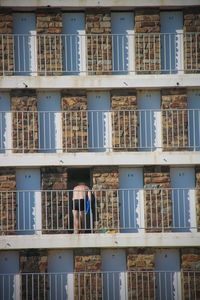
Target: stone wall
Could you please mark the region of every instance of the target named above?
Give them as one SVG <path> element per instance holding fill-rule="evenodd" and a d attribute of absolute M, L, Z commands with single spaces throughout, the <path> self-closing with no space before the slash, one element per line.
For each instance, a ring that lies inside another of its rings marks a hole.
<path fill-rule="evenodd" d="M 16 234 L 15 230 L 16 228 L 16 193 L 11 192 L 16 190 L 16 176 L 15 169 L 11 168 L 5 168 L 1 167 L 0 170 L 0 210 L 1 214 L 0 223 L 0 235 L 5 235 Z"/>
<path fill-rule="evenodd" d="M 189 248 L 182 248 L 181 251 L 181 270 L 186 272 L 183 272 L 182 281 L 182 289 L 183 297 L 185 300 L 194 299 L 200 299 L 200 247 L 192 248 L 193 247 Z M 196 273 L 192 272 L 196 270 Z"/>
<path fill-rule="evenodd" d="M 137 150 L 138 139 L 137 136 L 137 103 L 136 92 L 135 90 L 129 91 L 117 91 L 113 90 L 111 97 L 111 109 L 116 111 L 112 111 L 112 146 L 114 151 L 132 151 Z"/>
<path fill-rule="evenodd" d="M 188 145 L 188 115 L 186 110 L 187 108 L 187 91 L 181 88 L 179 89 L 163 89 L 161 98 L 162 104 L 161 103 L 162 115 L 162 127 L 163 151 L 177 151 L 186 150 Z"/>
<path fill-rule="evenodd" d="M 37 152 L 38 146 L 38 126 L 37 103 L 37 98 L 35 90 L 13 90 L 11 93 L 11 100 L 12 122 L 12 132 L 13 148 L 13 152 L 18 153 Z"/>
<path fill-rule="evenodd" d="M 196 193 L 196 219 L 197 227 L 197 231 L 200 231 L 200 166 L 198 166 L 198 168 L 197 166 L 195 170 L 196 178 L 196 190 L 197 188 Z"/>
<path fill-rule="evenodd" d="M 127 277 L 128 283 L 128 299 L 136 299 L 151 300 L 155 299 L 154 288 L 155 282 L 155 278 L 153 273 L 147 273 L 154 270 L 155 259 L 154 258 L 154 250 L 150 248 L 127 248 L 127 263 L 128 279 Z M 148 271 L 146 272 L 139 272 L 141 271 Z"/>
<path fill-rule="evenodd" d="M 184 28 L 183 26 L 184 34 L 184 68 L 186 73 L 199 73 L 200 71 L 200 7 L 193 7 L 195 8 L 190 8 L 186 10 L 184 10 Z"/>
<path fill-rule="evenodd" d="M 160 50 L 161 45 L 160 42 L 160 35 L 157 33 L 160 33 L 160 11 L 157 9 L 138 9 L 135 13 L 135 35 L 136 33 L 135 42 L 136 72 L 144 74 L 153 73 L 159 74 L 161 69 Z"/>
<path fill-rule="evenodd" d="M 62 34 L 62 14 L 59 12 L 50 12 L 47 11 L 43 12 L 36 12 L 36 25 L 37 39 L 38 59 L 37 63 L 38 69 L 38 75 L 60 75 L 62 71 L 62 36 L 59 34 Z"/>
<path fill-rule="evenodd" d="M 86 28 L 85 28 L 87 36 L 87 69 L 89 74 L 92 75 L 96 74 L 97 75 L 108 74 L 112 74 L 110 72 L 112 68 L 112 41 L 111 36 L 108 35 L 111 33 L 111 16 L 110 12 L 98 12 L 100 13 L 87 12 L 86 15 Z"/>
<path fill-rule="evenodd" d="M 22 300 L 31 299 L 37 300 L 42 299 L 48 299 L 48 275 L 40 274 L 39 273 L 46 273 L 47 271 L 47 263 L 48 259 L 46 250 L 36 250 L 30 249 L 32 250 L 21 250 L 20 253 L 20 273 L 26 273 L 28 273 L 26 274 L 22 275 L 21 282 L 21 294 Z M 38 273 L 31 275 L 33 274 L 27 274 L 29 273 Z"/>
<path fill-rule="evenodd" d="M 0 14 L 0 34 L 2 34 L 0 45 L 0 76 L 2 76 L 4 71 L 5 75 L 13 75 L 14 63 L 13 55 L 13 51 L 14 47 L 13 48 L 14 41 L 12 35 L 9 36 L 8 34 L 12 34 L 13 32 L 13 17 L 11 13 L 9 12 L 3 12 L 3 10 Z"/>
<path fill-rule="evenodd" d="M 87 151 L 88 143 L 87 144 L 88 136 L 88 128 L 87 105 L 87 97 L 83 92 L 81 95 L 77 94 L 77 95 L 72 94 L 68 91 L 63 91 L 61 98 L 61 105 L 63 113 L 62 118 L 63 147 L 63 151 L 70 152 L 80 152 Z"/>
<path fill-rule="evenodd" d="M 101 278 L 101 274 L 96 274 L 95 272 L 101 272 L 101 260 L 100 249 L 91 249 L 74 249 L 74 272 L 81 272 L 74 275 L 74 290 L 75 300 L 82 299 L 102 299 L 102 291 Z M 94 272 L 94 274 L 88 273 L 86 272 Z"/>
<path fill-rule="evenodd" d="M 144 166 L 144 190 L 145 212 L 145 227 L 147 232 L 156 232 L 171 231 L 172 225 L 172 212 L 171 193 L 166 189 L 170 188 L 170 168 L 167 166 Z"/>
<path fill-rule="evenodd" d="M 102 231 L 103 229 L 107 228 L 111 231 L 113 229 L 117 231 L 120 225 L 119 220 L 119 196 L 117 190 L 119 187 L 119 174 L 118 167 L 94 167 L 92 170 L 93 189 L 95 198 L 95 214 L 94 231 L 98 233 Z M 110 191 L 106 191 L 107 188 Z"/>
<path fill-rule="evenodd" d="M 69 212 L 70 214 L 69 205 L 69 193 L 65 190 L 67 190 L 67 182 L 68 176 L 66 167 L 41 167 L 41 179 L 42 199 L 42 232 L 46 234 L 53 233 L 53 234 L 58 233 L 67 233 L 70 226 L 69 222 Z"/>

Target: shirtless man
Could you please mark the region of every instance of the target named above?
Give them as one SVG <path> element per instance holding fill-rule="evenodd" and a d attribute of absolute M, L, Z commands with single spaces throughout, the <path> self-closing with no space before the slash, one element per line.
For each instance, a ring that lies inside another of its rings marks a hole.
<path fill-rule="evenodd" d="M 83 183 L 79 183 L 78 185 L 74 187 L 73 192 L 73 208 L 74 226 L 74 233 L 77 234 L 79 233 L 79 219 L 81 224 L 80 228 L 85 228 L 85 225 L 84 210 L 86 206 L 86 196 L 88 196 L 88 199 L 91 203 L 91 191 L 90 191 L 88 186 Z"/>

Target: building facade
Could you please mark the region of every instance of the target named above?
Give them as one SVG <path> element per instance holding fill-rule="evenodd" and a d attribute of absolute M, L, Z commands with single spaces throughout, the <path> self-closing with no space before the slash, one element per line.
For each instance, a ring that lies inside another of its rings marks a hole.
<path fill-rule="evenodd" d="M 198 0 L 182 1 L 172 0 L 135 1 L 125 0 L 121 3 L 113 0 L 59 1 L 36 0 L 24 1 L 0 0 L 0 251 L 0 299 L 167 299 L 200 299 L 200 4 Z M 90 210 L 84 213 L 84 227 L 79 229 L 79 234 L 74 234 L 73 205 L 73 188 L 80 182 L 86 182 L 93 194 Z"/>

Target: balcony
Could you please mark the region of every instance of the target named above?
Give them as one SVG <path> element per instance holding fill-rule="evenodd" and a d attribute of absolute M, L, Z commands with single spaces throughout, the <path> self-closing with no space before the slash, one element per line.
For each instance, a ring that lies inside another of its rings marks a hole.
<path fill-rule="evenodd" d="M 199 217 L 199 205 L 200 189 L 173 189 L 175 188 L 165 189 L 157 187 L 153 189 L 128 189 L 106 190 L 102 189 L 93 191 L 93 200 L 89 208 L 86 201 L 85 208 L 84 221 L 82 225 L 79 218 L 79 232 L 82 233 L 147 233 L 187 233 L 196 232 L 200 230 Z M 66 190 L 40 190 L 36 191 L 0 191 L 0 231 L 1 235 L 23 235 L 46 234 L 69 234 L 74 232 L 73 217 L 72 213 L 73 205 L 72 196 L 74 191 Z"/>
<path fill-rule="evenodd" d="M 97 34 L 89 35 L 57 35 L 53 34 L 49 35 L 16 35 L 12 34 L 8 35 L 2 34 L 0 40 L 0 74 L 4 76 L 10 75 L 39 76 L 66 75 L 102 75 L 153 74 L 173 74 L 196 73 L 200 73 L 200 33 L 179 33 L 175 34 L 161 33 L 156 33 L 125 35 L 115 34 L 101 35 Z"/>
<path fill-rule="evenodd" d="M 48 153 L 103 152 L 117 152 L 121 151 L 136 152 L 183 151 L 196 152 L 200 151 L 200 109 L 163 109 L 161 110 L 125 110 L 93 111 L 85 110 L 56 112 L 18 111 L 0 112 L 0 153 Z"/>
<path fill-rule="evenodd" d="M 195 300 L 199 299 L 200 291 L 200 271 L 148 271 L 143 271 L 106 272 L 64 273 L 29 273 L 7 274 L 0 274 L 0 298 L 9 300 L 14 299 L 41 299 L 134 299 L 191 299 Z"/>

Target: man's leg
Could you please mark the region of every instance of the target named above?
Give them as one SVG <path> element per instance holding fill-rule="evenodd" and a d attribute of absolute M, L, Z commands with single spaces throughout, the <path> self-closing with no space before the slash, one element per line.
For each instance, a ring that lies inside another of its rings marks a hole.
<path fill-rule="evenodd" d="M 74 233 L 77 234 L 79 233 L 79 211 L 77 210 L 73 210 L 74 224 Z"/>
<path fill-rule="evenodd" d="M 84 211 L 80 211 L 80 215 L 81 227 L 83 229 L 85 229 L 85 215 Z M 83 230 L 82 232 L 84 232 Z"/>

